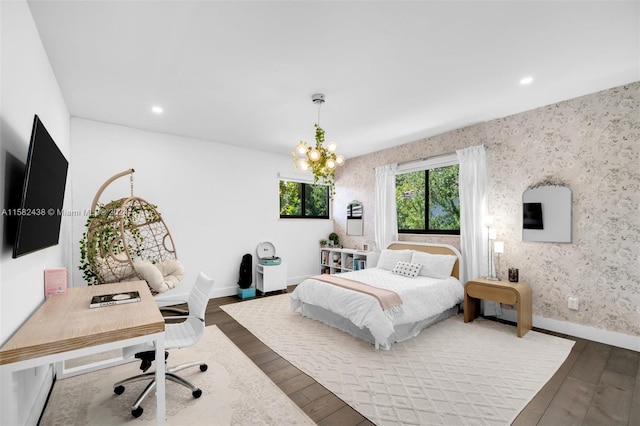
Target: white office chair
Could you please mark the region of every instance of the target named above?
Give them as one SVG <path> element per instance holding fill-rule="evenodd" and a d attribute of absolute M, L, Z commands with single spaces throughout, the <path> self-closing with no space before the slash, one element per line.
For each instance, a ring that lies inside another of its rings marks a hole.
<path fill-rule="evenodd" d="M 188 315 L 166 317 L 171 320 L 184 319 L 184 321 L 177 323 L 169 323 L 165 325 L 165 341 L 166 349 L 181 348 L 193 345 L 198 342 L 204 333 L 205 325 L 205 312 L 214 281 L 201 272 L 192 289 L 187 302 L 189 311 Z M 151 379 L 150 382 L 132 406 L 131 412 L 134 417 L 138 417 L 143 414 L 143 409 L 140 405 L 144 399 L 156 386 L 154 372 L 146 373 L 155 357 L 155 350 L 152 343 L 131 346 L 123 349 L 123 358 L 135 357 L 141 359 L 141 366 L 142 374 L 126 379 L 114 384 L 114 392 L 118 395 L 122 394 L 125 389 L 124 384 Z M 206 371 L 208 367 L 204 362 L 191 362 L 166 369 L 166 379 L 182 385 L 190 389 L 194 398 L 199 398 L 202 392 L 199 388 L 174 373 L 192 367 L 199 366 L 201 371 Z M 166 351 L 165 356 L 165 362 L 168 355 Z"/>

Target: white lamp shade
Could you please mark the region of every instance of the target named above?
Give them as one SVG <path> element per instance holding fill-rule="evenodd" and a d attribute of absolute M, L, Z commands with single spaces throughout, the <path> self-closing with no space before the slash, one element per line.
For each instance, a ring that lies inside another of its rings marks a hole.
<path fill-rule="evenodd" d="M 303 155 L 307 152 L 307 148 L 303 142 L 300 142 L 297 146 L 297 148 L 296 149 L 299 154 Z"/>
<path fill-rule="evenodd" d="M 496 254 L 500 254 L 504 253 L 504 242 L 500 241 L 495 241 L 494 244 L 494 251 Z"/>
<path fill-rule="evenodd" d="M 328 151 L 333 152 L 337 149 L 337 145 L 336 142 L 332 141 L 328 143 L 327 147 Z"/>
<path fill-rule="evenodd" d="M 305 171 L 309 169 L 309 164 L 307 160 L 305 159 L 300 159 L 298 162 L 298 166 L 301 170 Z"/>
<path fill-rule="evenodd" d="M 345 163 L 345 159 L 343 155 L 337 155 L 336 157 L 336 161 L 337 165 L 341 166 L 342 165 Z"/>
<path fill-rule="evenodd" d="M 489 230 L 489 239 L 494 240 L 496 239 L 496 230 L 491 228 Z"/>
<path fill-rule="evenodd" d="M 309 150 L 308 156 L 311 161 L 317 161 L 320 159 L 321 155 L 320 151 L 319 151 L 315 148 L 310 151 Z"/>
<path fill-rule="evenodd" d="M 334 169 L 336 166 L 336 161 L 335 161 L 332 159 L 328 159 L 325 164 L 325 166 L 329 169 Z"/>
<path fill-rule="evenodd" d="M 491 216 L 486 216 L 483 221 L 484 226 L 487 227 L 491 227 L 493 224 L 493 217 Z"/>

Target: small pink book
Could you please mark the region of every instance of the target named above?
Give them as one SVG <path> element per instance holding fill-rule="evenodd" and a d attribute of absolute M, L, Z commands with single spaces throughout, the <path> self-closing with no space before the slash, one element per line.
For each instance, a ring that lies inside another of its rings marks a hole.
<path fill-rule="evenodd" d="M 44 272 L 44 285 L 45 297 L 47 298 L 53 295 L 66 293 L 67 289 L 67 268 L 54 268 L 52 269 L 46 269 Z"/>

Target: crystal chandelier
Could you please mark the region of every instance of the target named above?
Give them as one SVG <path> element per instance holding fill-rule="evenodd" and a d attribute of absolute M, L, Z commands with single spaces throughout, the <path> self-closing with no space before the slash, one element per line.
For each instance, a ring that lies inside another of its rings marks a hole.
<path fill-rule="evenodd" d="M 297 168 L 304 171 L 309 170 L 314 174 L 314 183 L 320 182 L 329 186 L 331 199 L 335 193 L 334 176 L 336 167 L 344 164 L 345 160 L 344 156 L 335 154 L 337 146 L 335 142 L 331 141 L 325 146 L 325 132 L 320 126 L 320 107 L 325 102 L 325 98 L 324 94 L 313 94 L 312 101 L 318 105 L 318 121 L 315 125 L 315 146 L 311 147 L 307 142 L 303 141 L 299 142 L 294 152 L 292 152 L 293 160 Z"/>

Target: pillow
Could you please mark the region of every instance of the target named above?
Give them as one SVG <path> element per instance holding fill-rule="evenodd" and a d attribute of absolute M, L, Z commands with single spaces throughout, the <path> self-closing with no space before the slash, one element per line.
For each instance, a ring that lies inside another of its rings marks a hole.
<path fill-rule="evenodd" d="M 414 278 L 419 275 L 418 274 L 422 266 L 421 264 L 417 263 L 411 263 L 407 262 L 399 261 L 396 265 L 392 271 L 392 273 L 407 277 Z"/>
<path fill-rule="evenodd" d="M 377 268 L 392 271 L 396 265 L 400 261 L 407 262 L 411 262 L 412 250 L 394 250 L 386 249 L 381 251 L 377 264 Z"/>
<path fill-rule="evenodd" d="M 135 270 L 147 283 L 153 293 L 161 293 L 173 288 L 179 284 L 183 277 L 185 272 L 184 268 L 179 260 L 169 260 L 156 264 L 146 261 L 138 261 L 134 263 Z"/>
<path fill-rule="evenodd" d="M 416 251 L 411 258 L 411 263 L 418 263 L 422 265 L 419 275 L 434 278 L 444 279 L 450 277 L 457 258 L 457 256 L 451 255 L 439 255 Z"/>

